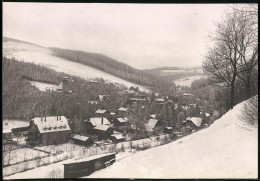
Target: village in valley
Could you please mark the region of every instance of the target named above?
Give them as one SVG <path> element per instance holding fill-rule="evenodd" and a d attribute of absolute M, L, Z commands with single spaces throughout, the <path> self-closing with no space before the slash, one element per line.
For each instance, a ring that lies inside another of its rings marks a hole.
<path fill-rule="evenodd" d="M 7 170 L 6 174 L 15 174 L 13 167 L 28 163 L 23 169 L 26 170 L 36 166 L 30 162 L 37 162 L 38 166 L 72 158 L 82 158 L 105 153 L 119 153 L 128 150 L 132 154 L 137 151 L 147 149 L 174 141 L 179 138 L 197 131 L 206 128 L 212 123 L 211 114 L 203 108 L 203 102 L 191 94 L 184 92 L 179 97 L 170 96 L 166 96 L 156 92 L 150 93 L 139 91 L 138 86 L 132 86 L 128 89 L 109 82 L 104 81 L 103 84 L 114 88 L 114 94 L 124 100 L 116 109 L 109 109 L 114 102 L 113 98 L 108 94 L 104 95 L 96 95 L 96 100 L 88 100 L 88 104 L 94 108 L 90 118 L 84 119 L 77 119 L 82 123 L 78 125 L 74 124 L 70 119 L 61 114 L 53 115 L 47 115 L 41 114 L 41 116 L 32 118 L 27 122 L 19 121 L 23 124 L 19 127 L 19 122 L 10 126 L 8 121 L 3 124 L 3 141 L 6 152 L 4 159 L 4 165 Z M 73 78 L 63 77 L 62 81 L 56 88 L 50 87 L 45 87 L 46 94 L 67 94 L 65 95 L 77 94 L 77 90 L 73 89 L 78 82 Z M 86 87 L 98 87 L 98 80 L 89 80 L 84 82 Z M 56 158 L 51 161 L 42 161 L 54 156 Z M 144 119 L 144 121 L 137 121 L 133 119 Z M 102 104 L 107 104 L 106 110 Z M 84 130 L 78 133 L 77 129 Z"/>
<path fill-rule="evenodd" d="M 258 4 L 235 4 L 231 6 L 224 4 L 157 4 L 53 3 L 4 3 L 3 15 L 4 33 L 2 39 L 3 46 L 2 67 L 2 173 L 5 180 L 15 179 L 100 178 L 154 178 L 253 178 L 257 177 L 258 111 Z"/>

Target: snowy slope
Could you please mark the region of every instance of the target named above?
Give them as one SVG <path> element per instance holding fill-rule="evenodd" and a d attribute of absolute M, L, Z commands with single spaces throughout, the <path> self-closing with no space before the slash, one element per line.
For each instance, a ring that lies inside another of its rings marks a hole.
<path fill-rule="evenodd" d="M 181 86 L 186 86 L 190 87 L 192 82 L 195 80 L 205 77 L 206 76 L 200 75 L 195 75 L 197 76 L 192 76 L 180 79 L 174 81 L 175 84 Z"/>
<path fill-rule="evenodd" d="M 258 144 L 257 129 L 244 124 L 237 118 L 244 103 L 244 102 L 234 107 L 234 109 L 228 112 L 218 120 L 217 120 L 208 128 L 183 138 L 175 142 L 138 153 L 130 157 L 128 157 L 115 163 L 110 167 L 94 173 L 88 177 L 93 178 L 257 178 L 258 172 L 258 152 L 257 147 Z"/>
<path fill-rule="evenodd" d="M 9 58 L 15 57 L 16 59 L 20 61 L 22 60 L 26 62 L 33 62 L 37 64 L 43 65 L 49 68 L 53 69 L 58 72 L 63 72 L 72 75 L 81 77 L 86 79 L 91 78 L 101 78 L 124 85 L 128 87 L 133 86 L 138 86 L 139 90 L 149 92 L 147 88 L 143 86 L 137 85 L 112 75 L 96 69 L 82 64 L 66 60 L 67 59 L 60 58 L 52 55 L 50 49 L 37 46 L 30 44 L 18 42 L 8 41 L 3 43 L 3 55 Z"/>

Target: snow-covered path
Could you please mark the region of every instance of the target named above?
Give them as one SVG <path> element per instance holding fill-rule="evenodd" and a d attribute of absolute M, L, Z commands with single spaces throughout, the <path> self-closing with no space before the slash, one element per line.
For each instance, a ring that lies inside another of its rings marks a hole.
<path fill-rule="evenodd" d="M 114 163 L 112 166 L 94 173 L 87 178 L 257 178 L 258 172 L 258 145 L 257 128 L 250 127 L 243 124 L 238 118 L 243 103 L 240 103 L 214 123 L 208 128 L 183 138 L 175 142 L 141 152 Z"/>

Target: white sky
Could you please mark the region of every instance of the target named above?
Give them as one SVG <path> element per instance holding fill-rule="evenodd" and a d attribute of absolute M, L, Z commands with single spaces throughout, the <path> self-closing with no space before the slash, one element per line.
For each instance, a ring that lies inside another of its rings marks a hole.
<path fill-rule="evenodd" d="M 214 21 L 219 21 L 225 9 L 230 8 L 226 5 L 222 4 L 150 4 L 88 4 L 34 3 L 3 3 L 3 35 L 9 37 L 27 41 L 47 47 L 56 47 L 93 52 L 101 53 L 137 68 L 143 69 L 164 66 L 192 66 L 201 65 L 202 59 L 201 55 L 205 52 L 208 39 L 206 38 L 209 32 L 215 30 Z"/>

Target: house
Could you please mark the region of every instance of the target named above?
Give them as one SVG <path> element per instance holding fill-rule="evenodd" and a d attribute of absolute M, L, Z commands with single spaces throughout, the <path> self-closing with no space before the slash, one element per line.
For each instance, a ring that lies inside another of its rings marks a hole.
<path fill-rule="evenodd" d="M 171 127 L 165 127 L 164 129 L 164 133 L 169 134 L 171 134 L 173 130 L 173 128 Z"/>
<path fill-rule="evenodd" d="M 125 117 L 127 115 L 128 109 L 124 107 L 120 107 L 117 111 L 119 117 Z"/>
<path fill-rule="evenodd" d="M 201 127 L 202 123 L 203 125 L 203 119 L 199 117 L 189 117 L 186 119 L 187 120 L 183 122 L 183 127 L 184 127 L 188 128 L 187 127 L 193 130 L 198 128 Z"/>
<path fill-rule="evenodd" d="M 106 118 L 102 117 L 93 117 L 95 118 L 91 118 L 88 120 L 83 121 L 85 122 L 87 130 L 88 129 L 93 129 L 95 126 L 104 124 L 105 125 L 110 125 L 110 121 Z"/>
<path fill-rule="evenodd" d="M 16 137 L 27 137 L 28 135 L 28 130 L 29 126 L 24 126 L 26 127 L 22 127 L 12 128 L 11 130 L 15 138 Z"/>
<path fill-rule="evenodd" d="M 156 119 L 156 114 L 153 114 L 149 116 L 149 118 Z"/>
<path fill-rule="evenodd" d="M 166 102 L 167 101 L 163 98 L 155 98 L 154 101 L 156 104 L 165 104 Z"/>
<path fill-rule="evenodd" d="M 110 140 L 111 139 L 113 143 L 117 143 L 125 141 L 125 137 L 121 134 L 114 134 L 110 136 Z"/>
<path fill-rule="evenodd" d="M 109 116 L 109 111 L 100 109 L 98 109 L 95 113 L 96 117 L 105 117 Z"/>
<path fill-rule="evenodd" d="M 88 103 L 93 105 L 96 104 L 94 105 L 98 104 L 98 101 L 88 101 Z"/>
<path fill-rule="evenodd" d="M 132 86 L 128 89 L 135 92 L 136 92 L 140 91 L 139 90 L 138 86 Z"/>
<path fill-rule="evenodd" d="M 3 139 L 11 139 L 13 135 L 11 130 L 9 129 L 3 129 L 2 135 L 3 137 Z"/>
<path fill-rule="evenodd" d="M 108 125 L 101 124 L 99 125 L 98 125 L 93 128 L 93 133 L 98 136 L 99 139 L 108 139 L 111 134 L 112 136 L 114 129 Z"/>
<path fill-rule="evenodd" d="M 129 120 L 125 117 L 123 118 L 116 118 L 114 122 L 114 125 L 117 126 L 130 126 Z"/>
<path fill-rule="evenodd" d="M 106 101 L 110 100 L 110 95 L 99 95 L 99 100 L 102 101 Z"/>
<path fill-rule="evenodd" d="M 148 123 L 146 124 L 145 125 L 147 131 L 151 132 L 156 130 L 159 131 L 162 127 L 161 121 L 160 121 L 157 119 L 149 119 Z"/>
<path fill-rule="evenodd" d="M 30 122 L 30 124 L 28 130 L 28 140 L 30 144 L 37 145 L 44 145 L 59 144 L 68 142 L 69 135 L 71 131 L 71 130 L 68 124 L 67 118 L 63 116 L 52 116 L 48 117 L 39 117 L 33 118 Z"/>
<path fill-rule="evenodd" d="M 76 135 L 72 137 L 72 139 L 75 145 L 76 144 L 84 146 L 89 146 L 93 144 L 94 143 L 92 139 L 88 137 L 79 135 Z"/>

